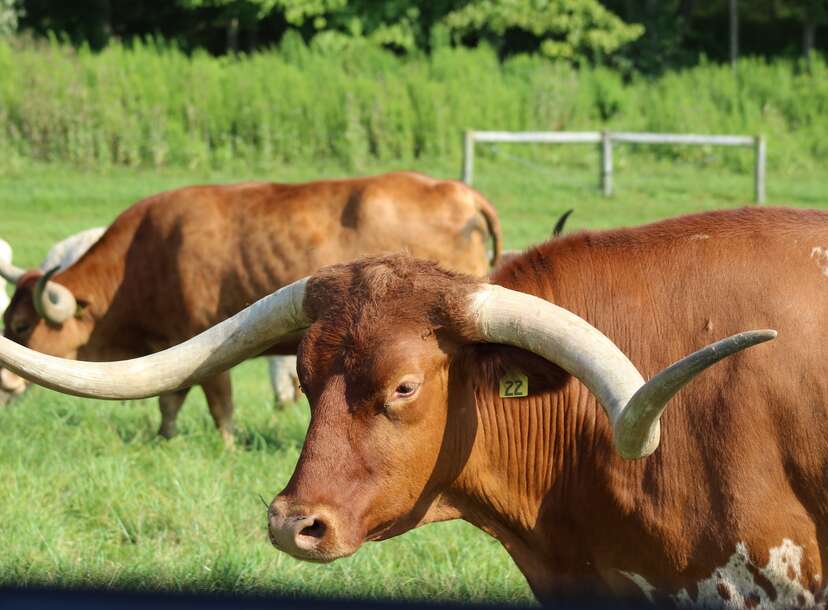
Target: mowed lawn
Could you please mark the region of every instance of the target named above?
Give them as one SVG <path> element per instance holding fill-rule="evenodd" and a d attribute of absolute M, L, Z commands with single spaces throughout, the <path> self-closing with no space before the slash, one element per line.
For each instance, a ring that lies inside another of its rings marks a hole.
<path fill-rule="evenodd" d="M 274 550 L 266 536 L 265 504 L 287 483 L 300 450 L 309 418 L 306 402 L 276 410 L 267 380 L 265 361 L 249 361 L 234 370 L 237 450 L 226 451 L 213 427 L 200 391 L 192 393 L 179 419 L 180 436 L 168 442 L 155 438 L 159 417 L 155 399 L 123 403 L 76 399 L 35 387 L 0 416 L 0 585 L 92 586 L 236 592 L 263 591 L 296 595 L 528 602 L 533 599 L 522 577 L 496 541 L 460 522 L 427 526 L 388 542 L 368 544 L 354 556 L 328 565 L 304 564 Z M 477 160 L 475 184 L 495 203 L 501 214 L 507 248 L 519 248 L 544 239 L 563 210 L 575 208 L 568 229 L 636 224 L 686 212 L 741 205 L 752 198 L 751 176 L 724 170 L 664 163 L 628 164 L 616 171 L 617 196 L 606 200 L 597 193 L 597 163 L 572 161 L 566 166 L 488 157 Z M 189 184 L 256 179 L 295 181 L 357 173 L 332 166 L 213 171 L 123 169 L 81 170 L 42 166 L 0 169 L 0 235 L 12 243 L 19 265 L 36 265 L 50 244 L 76 231 L 109 222 L 130 203 L 161 190 Z M 819 208 L 828 204 L 828 175 L 777 176 L 770 168 L 768 187 L 769 202 Z M 456 163 L 423 162 L 405 167 L 444 177 L 456 177 Z M 404 167 L 363 167 L 358 173 L 372 173 Z"/>

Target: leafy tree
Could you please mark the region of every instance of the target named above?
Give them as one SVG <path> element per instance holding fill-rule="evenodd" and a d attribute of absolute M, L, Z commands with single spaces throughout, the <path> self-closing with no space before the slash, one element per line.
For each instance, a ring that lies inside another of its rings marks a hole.
<path fill-rule="evenodd" d="M 348 38 L 365 38 L 377 44 L 408 52 L 428 47 L 430 29 L 435 21 L 447 13 L 458 2 L 449 0 L 434 0 L 430 2 L 417 2 L 413 0 L 388 0 L 381 2 L 374 0 L 277 0 L 279 9 L 283 11 L 286 20 L 289 24 L 302 30 L 310 38 L 323 34 L 335 33 Z"/>
<path fill-rule="evenodd" d="M 380 3 L 375 0 L 276 0 L 288 23 L 305 30 L 311 36 L 333 32 L 355 38 L 364 37 L 376 43 L 404 51 L 425 50 L 445 39 L 444 31 L 457 43 L 486 41 L 505 55 L 522 51 L 539 51 L 548 57 L 574 59 L 607 57 L 642 34 L 643 28 L 625 23 L 596 0 L 435 0 L 427 3 L 410 0 L 388 0 Z"/>
<path fill-rule="evenodd" d="M 440 21 L 458 36 L 470 35 L 482 38 L 503 51 L 503 42 L 513 38 L 515 34 L 527 36 L 537 45 L 537 50 L 546 57 L 575 60 L 585 57 L 595 59 L 605 58 L 642 35 L 645 29 L 637 24 L 627 24 L 595 0 L 473 0 L 462 7 L 449 13 Z"/>

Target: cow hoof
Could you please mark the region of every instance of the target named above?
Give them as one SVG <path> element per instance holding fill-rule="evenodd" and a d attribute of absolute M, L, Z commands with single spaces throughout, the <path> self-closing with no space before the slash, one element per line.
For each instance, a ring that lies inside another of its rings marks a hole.
<path fill-rule="evenodd" d="M 175 427 L 166 427 L 162 426 L 158 432 L 158 436 L 165 440 L 169 440 L 176 436 L 177 432 Z"/>

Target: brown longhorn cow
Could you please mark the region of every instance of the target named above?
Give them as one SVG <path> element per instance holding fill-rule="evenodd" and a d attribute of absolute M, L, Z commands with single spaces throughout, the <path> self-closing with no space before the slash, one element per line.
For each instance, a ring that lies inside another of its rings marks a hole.
<path fill-rule="evenodd" d="M 493 239 L 493 262 L 500 252 L 500 227 L 494 208 L 476 191 L 456 181 L 441 181 L 410 173 L 394 173 L 374 177 L 293 184 L 255 183 L 190 187 L 169 191 L 135 203 L 119 216 L 87 254 L 66 270 L 51 276 L 38 271 L 25 272 L 0 263 L 0 272 L 18 286 L 5 316 L 5 337 L 49 355 L 95 361 L 143 356 L 185 341 L 276 289 L 328 265 L 364 255 L 405 251 L 472 275 L 483 276 L 489 268 L 488 242 Z M 233 407 L 229 371 L 221 371 L 201 381 L 212 417 L 228 443 L 232 443 L 231 427 Z M 175 435 L 175 421 L 189 388 L 160 395 L 161 436 Z"/>
<path fill-rule="evenodd" d="M 328 268 L 285 288 L 184 344 L 142 360 L 92 364 L 51 359 L 0 340 L 0 361 L 33 380 L 75 394 L 119 398 L 171 389 L 212 373 L 304 330 L 299 349 L 299 374 L 311 405 L 311 423 L 295 472 L 268 510 L 272 543 L 299 559 L 329 561 L 354 553 L 365 541 L 386 539 L 428 522 L 464 518 L 501 541 L 542 601 L 588 590 L 708 607 L 791 607 L 824 603 L 824 562 L 828 560 L 828 325 L 821 308 L 828 296 L 828 212 L 748 208 L 683 217 L 633 229 L 578 233 L 535 247 L 495 273 L 491 285 L 405 256 L 376 257 Z M 779 329 L 776 342 L 741 351 L 776 335 L 773 331 L 739 332 L 757 328 Z"/>

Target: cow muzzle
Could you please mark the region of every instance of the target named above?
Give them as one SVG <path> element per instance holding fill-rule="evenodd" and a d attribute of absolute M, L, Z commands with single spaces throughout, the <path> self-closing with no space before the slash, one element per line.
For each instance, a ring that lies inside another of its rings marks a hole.
<path fill-rule="evenodd" d="M 342 528 L 334 511 L 324 506 L 305 506 L 294 503 L 283 497 L 277 497 L 270 506 L 268 513 L 268 526 L 270 540 L 275 547 L 298 559 L 316 562 L 328 562 L 351 554 L 357 550 L 359 544 L 344 544 L 342 534 Z"/>

